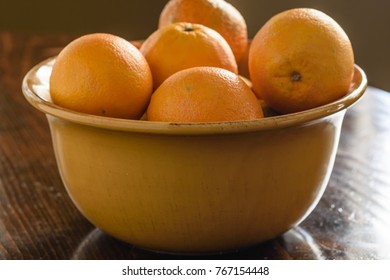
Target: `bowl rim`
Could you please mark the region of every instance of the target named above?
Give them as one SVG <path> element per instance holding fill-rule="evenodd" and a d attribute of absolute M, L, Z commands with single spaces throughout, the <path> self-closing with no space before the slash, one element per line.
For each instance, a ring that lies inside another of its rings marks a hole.
<path fill-rule="evenodd" d="M 160 122 L 141 120 L 134 120 L 99 116 L 77 112 L 72 110 L 61 107 L 43 98 L 34 88 L 36 86 L 45 86 L 37 76 L 38 71 L 43 67 L 52 67 L 56 57 L 51 57 L 39 63 L 30 69 L 24 77 L 22 83 L 22 91 L 24 96 L 31 105 L 47 115 L 53 116 L 66 121 L 83 125 L 112 130 L 120 131 L 159 134 L 193 135 L 210 134 L 231 134 L 247 132 L 264 131 L 294 126 L 305 125 L 313 121 L 336 114 L 347 109 L 361 99 L 367 87 L 367 78 L 365 72 L 358 65 L 354 64 L 354 76 L 352 84 L 352 91 L 339 99 L 330 103 L 315 108 L 294 113 L 272 116 L 260 119 L 239 121 L 195 123 Z M 49 91 L 47 79 L 46 90 Z"/>

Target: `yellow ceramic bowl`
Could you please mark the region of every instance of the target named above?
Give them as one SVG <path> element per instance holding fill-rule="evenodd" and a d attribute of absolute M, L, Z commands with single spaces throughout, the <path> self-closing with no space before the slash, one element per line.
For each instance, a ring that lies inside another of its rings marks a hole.
<path fill-rule="evenodd" d="M 200 253 L 232 250 L 253 245 L 273 238 L 287 231 L 302 221 L 314 208 L 323 194 L 331 173 L 337 149 L 343 118 L 347 109 L 361 98 L 365 90 L 367 82 L 364 72 L 356 65 L 354 81 L 349 94 L 339 100 L 321 107 L 297 113 L 251 121 L 189 124 L 183 123 L 163 123 L 109 118 L 83 114 L 59 107 L 50 102 L 48 81 L 54 59 L 50 59 L 34 67 L 26 76 L 23 82 L 23 91 L 27 99 L 32 105 L 46 114 L 49 121 L 53 144 L 59 170 L 65 186 L 74 203 L 86 218 L 105 232 L 119 239 L 141 247 L 156 250 L 184 253 Z"/>

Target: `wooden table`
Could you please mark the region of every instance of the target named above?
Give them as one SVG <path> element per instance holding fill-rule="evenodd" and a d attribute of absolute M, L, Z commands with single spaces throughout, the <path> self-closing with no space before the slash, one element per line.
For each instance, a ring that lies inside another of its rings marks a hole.
<path fill-rule="evenodd" d="M 74 37 L 63 35 L 40 35 L 5 32 L 0 32 L 0 259 L 205 259 L 390 259 L 390 98 L 390 94 L 372 87 L 368 88 L 365 96 L 361 102 L 348 111 L 343 125 L 341 139 L 333 172 L 326 192 L 315 210 L 301 225 L 276 239 L 243 251 L 220 255 L 206 256 L 188 256 L 168 255 L 146 252 L 116 240 L 104 234 L 84 219 L 69 199 L 60 178 L 53 153 L 48 125 L 44 115 L 30 106 L 24 98 L 21 91 L 22 78 L 31 67 L 42 60 L 55 54 Z"/>

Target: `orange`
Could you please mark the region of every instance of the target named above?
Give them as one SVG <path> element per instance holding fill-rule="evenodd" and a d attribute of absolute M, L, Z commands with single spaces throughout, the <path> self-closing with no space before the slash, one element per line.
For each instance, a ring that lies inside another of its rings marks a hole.
<path fill-rule="evenodd" d="M 354 56 L 351 43 L 347 35 L 337 22 L 327 15 L 317 10 L 305 8 L 299 8 L 285 11 L 272 17 L 258 32 L 252 41 L 249 53 L 249 71 L 254 90 L 258 97 L 263 99 L 273 108 L 282 113 L 291 113 L 316 107 L 338 99 L 348 92 L 354 74 Z"/>
<path fill-rule="evenodd" d="M 140 50 L 147 60 L 151 69 L 154 81 L 155 88 L 157 88 L 164 80 L 177 71 L 196 66 L 211 66 L 223 68 L 231 71 L 237 73 L 237 64 L 231 49 L 222 36 L 215 31 L 203 25 L 180 22 L 171 24 L 163 28 L 157 30 L 147 38 L 140 48 Z"/>
<path fill-rule="evenodd" d="M 254 94 L 247 84 L 237 75 L 227 70 L 214 67 L 195 67 L 177 72 L 166 80 L 154 93 L 151 99 L 147 112 L 147 120 L 152 121 L 177 122 L 212 122 L 233 121 L 258 119 L 263 117 L 263 113 L 259 102 Z"/>
<path fill-rule="evenodd" d="M 151 96 L 153 87 L 151 72 L 146 60 L 137 48 L 124 39 L 111 34 L 90 34 L 78 38 L 66 46 L 57 57 L 53 68 L 50 80 L 50 91 L 53 102 L 60 106 L 80 112 L 111 117 L 138 119 L 145 111 Z"/>
<path fill-rule="evenodd" d="M 165 6 L 160 15 L 159 22 L 159 27 L 162 27 L 174 22 L 190 22 L 202 24 L 215 30 L 223 36 L 232 49 L 236 59 L 238 62 L 246 51 L 248 37 L 247 26 L 245 20 L 239 11 L 234 6 L 223 0 L 170 0 Z"/>

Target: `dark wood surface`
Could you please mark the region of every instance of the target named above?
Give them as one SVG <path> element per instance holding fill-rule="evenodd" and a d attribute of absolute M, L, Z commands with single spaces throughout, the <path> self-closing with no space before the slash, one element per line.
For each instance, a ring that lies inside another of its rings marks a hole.
<path fill-rule="evenodd" d="M 276 239 L 243 251 L 211 256 L 191 256 L 167 255 L 143 251 L 109 237 L 87 222 L 73 205 L 66 192 L 59 176 L 51 144 L 50 133 L 45 116 L 30 106 L 24 98 L 21 91 L 22 78 L 31 67 L 42 60 L 58 53 L 63 46 L 74 38 L 66 35 L 43 35 L 0 32 L 0 259 L 390 259 L 390 98 L 390 94 L 372 87 L 368 88 L 365 96 L 361 102 L 348 111 L 343 125 L 340 143 L 334 168 L 327 190 L 315 210 L 301 225 Z"/>

